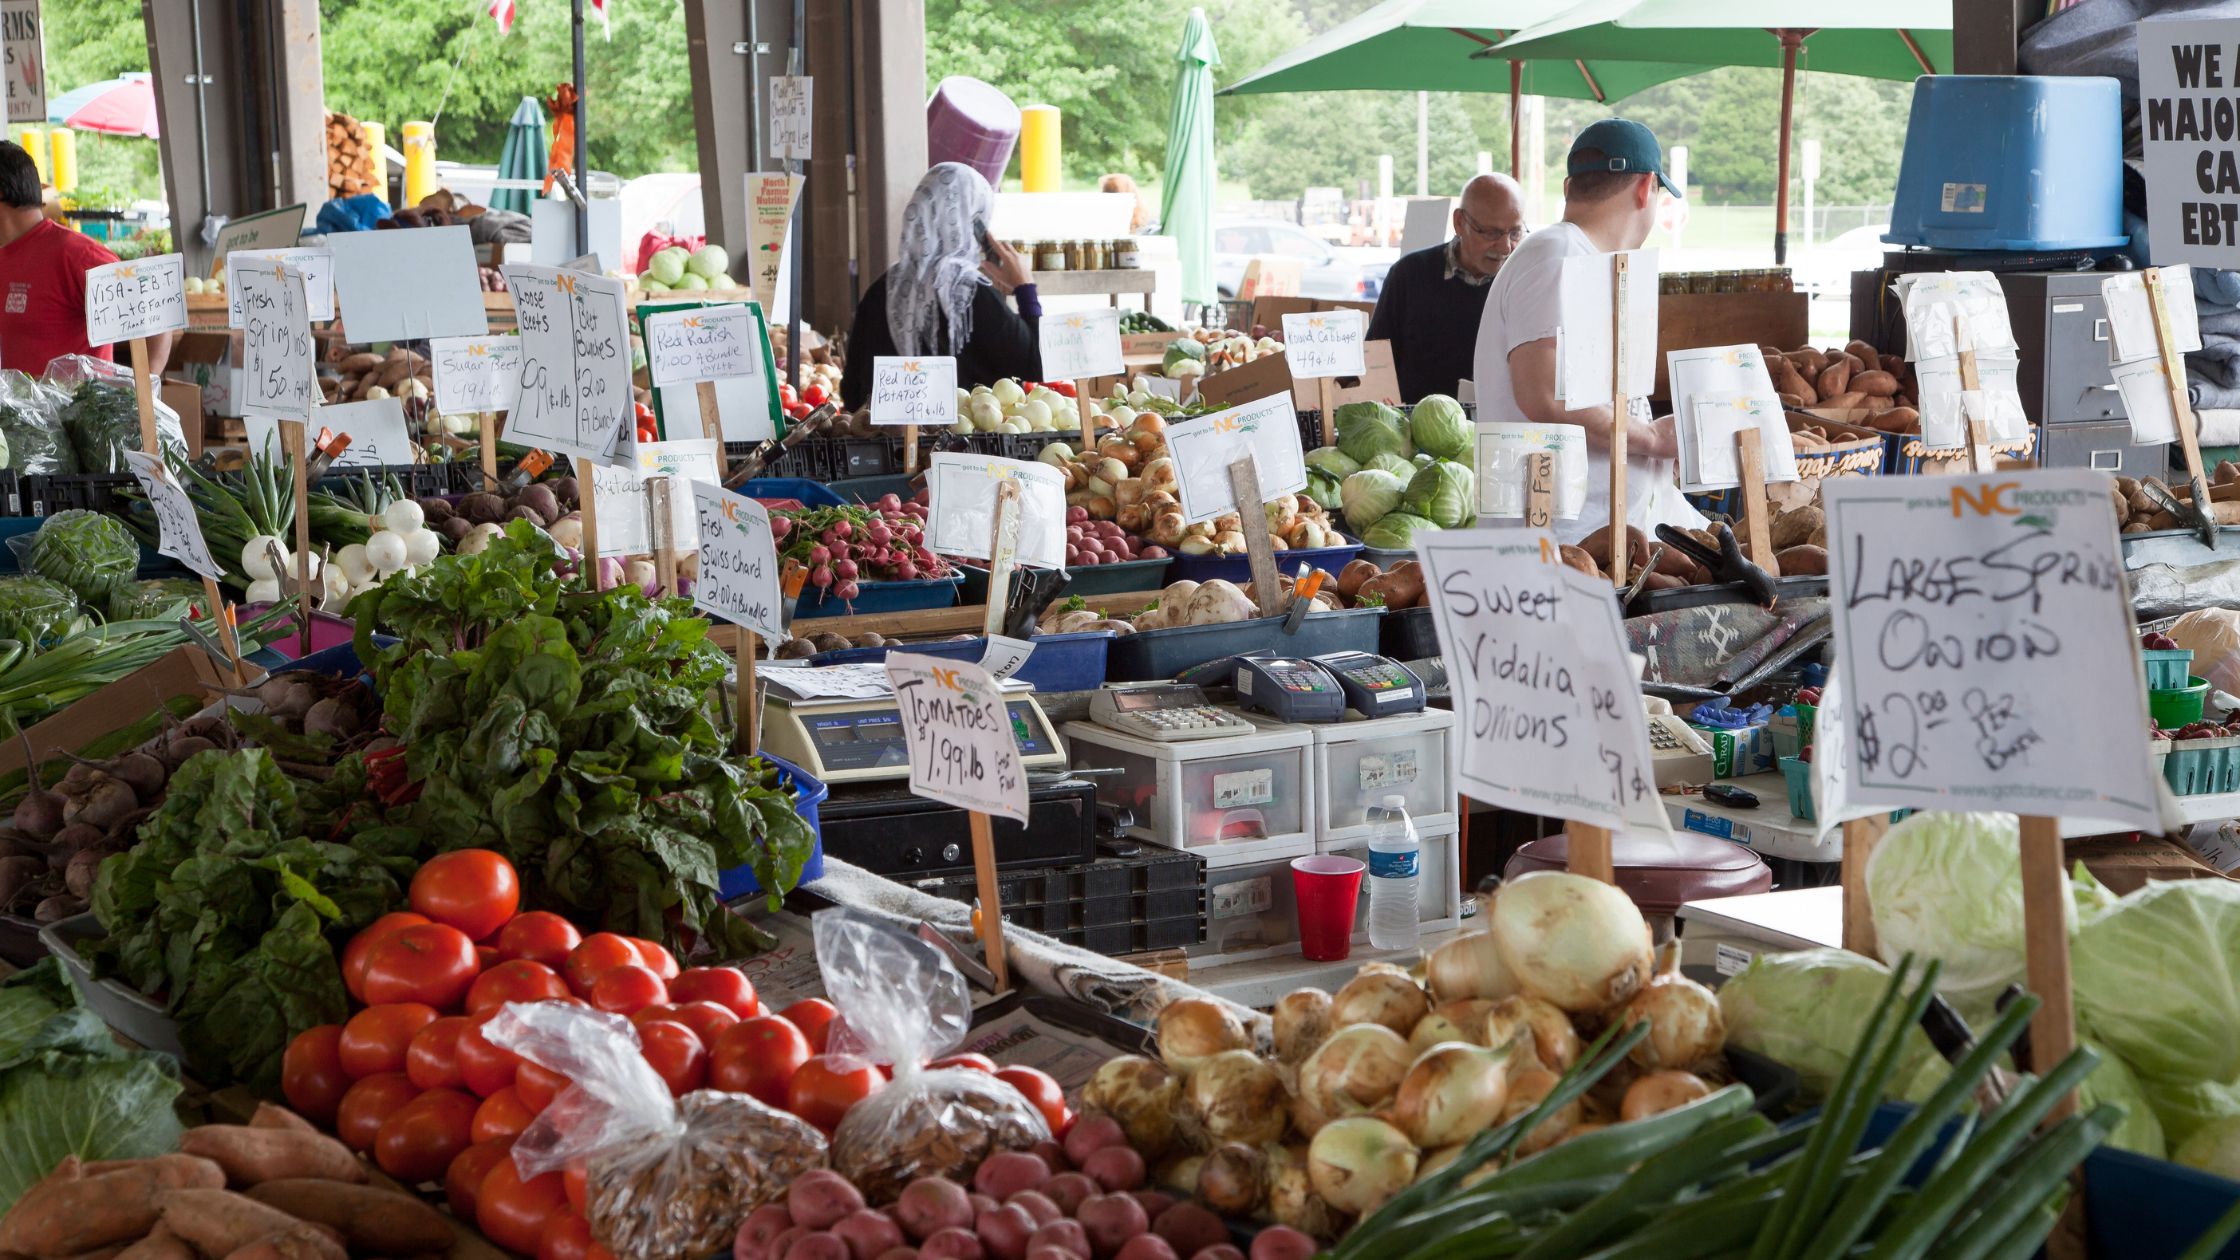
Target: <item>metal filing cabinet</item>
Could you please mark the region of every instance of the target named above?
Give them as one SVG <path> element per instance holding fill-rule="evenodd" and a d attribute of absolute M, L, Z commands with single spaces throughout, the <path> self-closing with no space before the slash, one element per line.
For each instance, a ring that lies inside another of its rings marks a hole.
<path fill-rule="evenodd" d="M 2137 445 L 2132 443 L 2129 419 L 2125 418 L 2112 421 L 2056 423 L 2041 425 L 2038 465 L 2047 468 L 2063 467 L 2082 468 L 2134 477 L 2166 477 L 2172 447 L 2163 444 Z"/>
<path fill-rule="evenodd" d="M 2105 272 L 2031 272 L 2000 275 L 2019 352 L 2018 390 L 2028 418 L 2056 430 L 2062 425 L 2098 423 L 2126 418 L 2112 380 L 2108 327 L 2101 287 Z M 2090 441 L 2104 445 L 2105 439 L 2095 437 Z"/>

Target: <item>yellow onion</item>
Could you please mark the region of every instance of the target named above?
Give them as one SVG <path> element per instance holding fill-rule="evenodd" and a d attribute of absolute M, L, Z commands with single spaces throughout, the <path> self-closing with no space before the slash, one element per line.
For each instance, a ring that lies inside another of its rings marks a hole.
<path fill-rule="evenodd" d="M 1490 1046 L 1499 1047 L 1522 1034 L 1530 1039 L 1526 1046 L 1544 1067 L 1559 1073 L 1574 1065 L 1581 1051 L 1581 1043 L 1568 1015 L 1551 1003 L 1539 998 L 1515 996 L 1495 1004 L 1485 1018 L 1483 1041 Z"/>
<path fill-rule="evenodd" d="M 1405 973 L 1389 966 L 1372 965 L 1366 967 L 1337 991 L 1333 999 L 1332 1020 L 1336 1027 L 1365 1023 L 1380 1024 L 1405 1038 L 1430 1009 L 1428 995 Z"/>
<path fill-rule="evenodd" d="M 1523 875 L 1505 884 L 1494 899 L 1491 928 L 1500 956 L 1524 992 L 1538 996 L 1573 1014 L 1599 1014 L 1625 1003 L 1648 982 L 1652 971 L 1651 936 L 1645 919 L 1623 891 L 1599 880 L 1562 871 L 1545 871 Z"/>
<path fill-rule="evenodd" d="M 1174 1115 L 1179 1102 L 1180 1083 L 1161 1063 L 1140 1055 L 1124 1055 L 1106 1061 L 1083 1088 L 1081 1097 L 1085 1108 L 1111 1116 L 1126 1132 L 1130 1145 L 1147 1159 L 1154 1159 L 1174 1146 Z"/>
<path fill-rule="evenodd" d="M 1204 1157 L 1199 1155 L 1188 1155 L 1171 1160 L 1157 1167 L 1153 1180 L 1160 1187 L 1184 1196 L 1195 1195 Z"/>
<path fill-rule="evenodd" d="M 1490 1000 L 1472 998 L 1442 1003 L 1419 1021 L 1409 1035 L 1410 1049 L 1418 1054 L 1441 1042 L 1458 1041 L 1485 1045 L 1487 1017 L 1496 1004 Z"/>
<path fill-rule="evenodd" d="M 1432 951 L 1428 957 L 1426 967 L 1430 988 L 1436 1000 L 1443 1003 L 1476 998 L 1496 1001 L 1517 992 L 1517 984 L 1504 963 L 1490 931 L 1478 931 L 1452 940 Z"/>
<path fill-rule="evenodd" d="M 1265 1210 L 1267 1217 L 1279 1224 L 1286 1225 L 1319 1240 L 1330 1240 L 1337 1234 L 1338 1216 L 1314 1188 L 1308 1169 L 1308 1148 L 1301 1146 L 1270 1146 L 1265 1152 L 1268 1160 Z"/>
<path fill-rule="evenodd" d="M 1211 1144 L 1234 1143 L 1257 1144 L 1281 1139 L 1288 1120 L 1288 1092 L 1275 1066 L 1248 1050 L 1229 1050 L 1204 1060 L 1189 1078 L 1186 1094 L 1189 1111 Z"/>
<path fill-rule="evenodd" d="M 1692 1068 L 1705 1063 L 1723 1050 L 1725 1032 L 1723 1018 L 1716 996 L 1706 987 L 1679 974 L 1659 974 L 1627 1004 L 1619 1023 L 1648 1022 L 1651 1032 L 1629 1052 L 1633 1062 L 1648 1070 Z"/>
<path fill-rule="evenodd" d="M 1295 1121 L 1308 1136 L 1329 1122 L 1379 1108 L 1395 1094 L 1413 1059 L 1404 1040 L 1396 1032 L 1379 1024 L 1359 1024 L 1340 1029 L 1310 1055 L 1299 1070 L 1298 1093 L 1304 1105 Z"/>
<path fill-rule="evenodd" d="M 1417 1146 L 1429 1148 L 1457 1143 L 1499 1122 L 1507 1101 L 1507 1052 L 1456 1041 L 1436 1045 L 1417 1058 L 1402 1081 L 1390 1111 L 1390 1118 Z"/>
<path fill-rule="evenodd" d="M 1429 1178 L 1449 1165 L 1461 1154 L 1465 1144 L 1458 1142 L 1424 1152 L 1420 1162 L 1415 1180 L 1418 1184 Z"/>
<path fill-rule="evenodd" d="M 1266 1191 L 1267 1159 L 1259 1148 L 1241 1143 L 1225 1143 L 1209 1151 L 1199 1169 L 1194 1196 L 1218 1213 L 1233 1217 L 1246 1217 L 1258 1209 Z"/>
<path fill-rule="evenodd" d="M 1709 1084 L 1694 1074 L 1682 1071 L 1658 1071 L 1643 1075 L 1627 1089 L 1620 1107 L 1620 1119 L 1626 1121 L 1637 1120 L 1679 1107 L 1708 1095 L 1711 1091 Z"/>
<path fill-rule="evenodd" d="M 1280 1062 L 1296 1066 L 1328 1037 L 1333 1027 L 1332 1018 L 1333 998 L 1327 991 L 1310 987 L 1296 990 L 1281 997 L 1273 1007 L 1272 1020 L 1275 1051 Z"/>
<path fill-rule="evenodd" d="M 1558 1084 L 1560 1078 L 1555 1073 L 1537 1068 L 1528 1068 L 1512 1075 L 1508 1083 L 1508 1098 L 1501 1120 L 1503 1124 L 1523 1116 L 1538 1106 Z M 1518 1148 L 1520 1154 L 1533 1154 L 1560 1141 L 1584 1119 L 1584 1110 L 1579 1100 L 1575 1099 L 1547 1117 L 1525 1136 Z"/>
<path fill-rule="evenodd" d="M 1313 1188 L 1331 1207 L 1356 1215 L 1369 1214 L 1413 1182 L 1420 1153 L 1399 1129 L 1371 1116 L 1356 1116 L 1333 1121 L 1316 1134 L 1309 1147 L 1308 1168 Z"/>
<path fill-rule="evenodd" d="M 1206 1059 L 1226 1051 L 1251 1048 L 1251 1039 L 1237 1015 L 1225 1004 L 1210 998 L 1182 998 L 1166 1004 L 1157 1015 L 1156 1030 L 1161 1059 L 1175 1074 L 1187 1077 Z"/>

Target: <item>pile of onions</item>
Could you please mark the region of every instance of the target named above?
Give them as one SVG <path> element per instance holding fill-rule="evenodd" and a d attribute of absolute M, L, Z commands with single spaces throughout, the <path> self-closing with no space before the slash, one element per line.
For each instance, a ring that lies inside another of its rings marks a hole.
<path fill-rule="evenodd" d="M 1339 1028 L 1365 1023 L 1381 1025 L 1406 1038 L 1430 1009 L 1430 1000 L 1421 987 L 1401 969 L 1382 964 L 1372 964 L 1364 967 L 1334 995 L 1331 1014 L 1333 1025 Z"/>
<path fill-rule="evenodd" d="M 1156 1159 L 1175 1145 L 1175 1116 L 1179 1102 L 1180 1084 L 1160 1062 L 1138 1055 L 1125 1055 L 1106 1061 L 1082 1089 L 1082 1102 L 1088 1108 L 1110 1116 L 1121 1125 L 1131 1147 L 1147 1159 Z"/>
<path fill-rule="evenodd" d="M 1327 1039 L 1333 1027 L 1332 1019 L 1333 1001 L 1331 994 L 1321 989 L 1303 988 L 1284 995 L 1274 1006 L 1272 1016 L 1273 1039 L 1278 1061 L 1295 1067 Z"/>
<path fill-rule="evenodd" d="M 1574 1014 L 1598 1014 L 1626 1003 L 1647 983 L 1652 973 L 1651 936 L 1646 922 L 1627 894 L 1611 884 L 1567 872 L 1547 871 L 1523 875 L 1505 884 L 1494 899 L 1490 929 L 1502 961 L 1524 990 Z"/>
<path fill-rule="evenodd" d="M 1502 1046 L 1521 1036 L 1524 1040 L 1524 1048 L 1532 1053 L 1543 1067 L 1560 1074 L 1576 1062 L 1583 1047 L 1569 1016 L 1550 1002 L 1536 997 L 1514 996 L 1493 1005 L 1485 1021 L 1484 1043 L 1490 1046 Z"/>
<path fill-rule="evenodd" d="M 1620 1107 L 1620 1119 L 1626 1121 L 1641 1119 L 1680 1107 L 1710 1094 L 1712 1088 L 1701 1078 L 1686 1071 L 1656 1071 L 1642 1076 L 1626 1089 Z"/>
<path fill-rule="evenodd" d="M 1165 1005 L 1157 1016 L 1156 1029 L 1161 1059 L 1176 1074 L 1187 1078 L 1204 1060 L 1230 1050 L 1250 1050 L 1253 1041 L 1238 1016 L 1224 1003 L 1208 998 L 1182 998 Z"/>
<path fill-rule="evenodd" d="M 1503 961 L 1491 931 L 1487 930 L 1464 935 L 1439 947 L 1428 956 L 1426 968 L 1430 989 L 1436 1001 L 1446 1003 L 1468 999 L 1500 1000 L 1517 992 L 1517 981 Z"/>
<path fill-rule="evenodd" d="M 1315 1190 L 1308 1167 L 1309 1148 L 1300 1146 L 1269 1146 L 1264 1152 L 1267 1158 L 1265 1200 L 1268 1213 L 1277 1223 L 1287 1225 L 1320 1240 L 1335 1236 L 1337 1223 L 1330 1207 Z"/>
<path fill-rule="evenodd" d="M 1373 1211 L 1413 1182 L 1419 1157 L 1418 1149 L 1401 1131 L 1384 1121 L 1370 1116 L 1353 1116 L 1325 1124 L 1309 1145 L 1308 1169 L 1313 1188 L 1331 1208 L 1358 1216 Z"/>
<path fill-rule="evenodd" d="M 1203 1060 L 1189 1076 L 1186 1095 L 1190 1116 L 1210 1143 L 1259 1144 L 1281 1140 L 1288 1124 L 1287 1091 L 1277 1068 L 1248 1049 L 1228 1050 Z"/>
<path fill-rule="evenodd" d="M 1401 1035 L 1380 1024 L 1358 1024 L 1340 1029 L 1308 1056 L 1299 1071 L 1297 1115 L 1293 1118 L 1302 1132 L 1312 1136 L 1332 1121 L 1378 1108 L 1394 1095 L 1414 1059 Z"/>
<path fill-rule="evenodd" d="M 1519 1118 L 1533 1110 L 1554 1090 L 1560 1079 L 1556 1073 L 1538 1068 L 1527 1068 L 1513 1074 L 1508 1081 L 1508 1096 L 1501 1119 L 1503 1123 Z M 1520 1154 L 1532 1154 L 1556 1144 L 1579 1128 L 1584 1118 L 1584 1105 L 1579 1099 L 1575 1099 L 1551 1114 L 1525 1136 L 1518 1146 Z"/>
<path fill-rule="evenodd" d="M 1242 1143 L 1225 1143 L 1208 1152 L 1200 1166 L 1195 1188 L 1196 1197 L 1215 1211 L 1231 1217 L 1245 1218 L 1259 1208 L 1266 1191 L 1268 1158 L 1260 1148 Z"/>
<path fill-rule="evenodd" d="M 1498 1004 L 1485 999 L 1471 998 L 1442 1003 L 1421 1019 L 1408 1036 L 1410 1049 L 1419 1054 L 1439 1043 L 1457 1041 L 1479 1044 L 1495 1044 L 1487 1036 L 1487 1018 Z"/>
<path fill-rule="evenodd" d="M 1651 1033 L 1631 1050 L 1630 1058 L 1643 1069 L 1692 1069 L 1716 1057 L 1724 1047 L 1725 1033 L 1723 1016 L 1716 996 L 1707 988 L 1674 972 L 1657 976 L 1628 1003 L 1621 1022 L 1648 1021 Z"/>
<path fill-rule="evenodd" d="M 1457 1041 L 1436 1045 L 1417 1058 L 1402 1081 L 1389 1111 L 1391 1120 L 1419 1147 L 1432 1148 L 1460 1142 L 1498 1123 L 1506 1107 L 1508 1052 Z"/>

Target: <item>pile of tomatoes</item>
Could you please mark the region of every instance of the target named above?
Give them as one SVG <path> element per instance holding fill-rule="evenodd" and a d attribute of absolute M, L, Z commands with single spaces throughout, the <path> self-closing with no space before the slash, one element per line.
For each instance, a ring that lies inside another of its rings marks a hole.
<path fill-rule="evenodd" d="M 819 406 L 833 399 L 825 385 L 813 379 L 796 391 L 790 382 L 781 381 L 779 387 L 781 407 L 788 418 L 794 420 L 804 419 Z"/>
<path fill-rule="evenodd" d="M 571 1081 L 490 1042 L 483 1026 L 510 1002 L 557 1002 L 590 1007 L 627 1017 L 635 1027 L 645 1059 L 675 1097 L 703 1087 L 748 1094 L 832 1132 L 850 1107 L 886 1084 L 887 1072 L 874 1066 L 843 1070 L 823 1055 L 834 1007 L 812 998 L 769 1013 L 745 973 L 730 967 L 683 968 L 658 942 L 603 932 L 584 935 L 564 917 L 544 911 L 519 912 L 519 875 L 501 854 L 462 849 L 428 861 L 410 884 L 409 909 L 385 915 L 350 940 L 341 958 L 345 986 L 362 1008 L 343 1024 L 320 1025 L 295 1037 L 283 1056 L 282 1088 L 291 1106 L 407 1184 L 441 1182 L 453 1212 L 503 1247 L 544 1260 L 612 1260 L 589 1236 L 581 1168 L 523 1180 L 509 1155 L 513 1142 Z M 1001 1069 L 980 1055 L 942 1061 L 992 1072 L 1021 1090 L 1059 1132 L 1071 1118 L 1055 1080 L 1031 1068 Z"/>

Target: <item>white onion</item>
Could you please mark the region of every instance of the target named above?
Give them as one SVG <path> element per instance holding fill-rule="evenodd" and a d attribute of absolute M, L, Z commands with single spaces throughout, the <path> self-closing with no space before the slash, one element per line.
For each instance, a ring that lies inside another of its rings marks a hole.
<path fill-rule="evenodd" d="M 1252 1042 L 1242 1023 L 1228 1005 L 1210 998 L 1184 998 L 1169 1003 L 1159 1011 L 1155 1025 L 1161 1060 L 1176 1074 L 1187 1077 L 1206 1059 L 1226 1051 L 1251 1048 Z"/>
<path fill-rule="evenodd" d="M 1555 1073 L 1536 1068 L 1527 1068 L 1512 1075 L 1508 1083 L 1508 1098 L 1501 1120 L 1502 1124 L 1520 1118 L 1538 1106 L 1558 1084 L 1560 1079 Z M 1553 1145 L 1562 1139 L 1584 1119 L 1584 1108 L 1580 1099 L 1574 1099 L 1540 1122 L 1520 1143 L 1518 1149 L 1521 1154 L 1531 1154 Z"/>
<path fill-rule="evenodd" d="M 1195 1195 L 1204 1157 L 1199 1155 L 1187 1155 L 1167 1162 L 1156 1170 L 1153 1179 L 1158 1186 L 1185 1196 Z"/>
<path fill-rule="evenodd" d="M 1396 1092 L 1413 1059 L 1401 1035 L 1379 1024 L 1359 1024 L 1341 1029 L 1315 1050 L 1299 1068 L 1298 1093 L 1302 1105 L 1294 1123 L 1309 1136 L 1329 1122 L 1380 1107 Z"/>
<path fill-rule="evenodd" d="M 1266 1204 L 1268 1215 L 1278 1223 L 1296 1229 L 1317 1239 L 1328 1240 L 1335 1236 L 1337 1223 L 1331 1208 L 1315 1190 L 1308 1169 L 1308 1148 L 1303 1146 L 1269 1146 L 1264 1152 L 1268 1159 Z"/>
<path fill-rule="evenodd" d="M 1288 1094 L 1281 1077 L 1273 1065 L 1249 1050 L 1237 1049 L 1214 1055 L 1202 1061 L 1188 1079 L 1187 1100 L 1191 1114 L 1210 1142 L 1256 1144 L 1280 1140 L 1288 1123 Z"/>
<path fill-rule="evenodd" d="M 1372 1212 L 1413 1181 L 1418 1161 L 1418 1150 L 1399 1129 L 1375 1117 L 1357 1116 L 1333 1121 L 1316 1134 L 1309 1147 L 1308 1168 L 1313 1188 L 1332 1208 L 1358 1215 Z"/>
<path fill-rule="evenodd" d="M 1494 1004 L 1485 1019 L 1484 1043 L 1498 1048 L 1521 1034 L 1527 1038 L 1524 1048 L 1537 1058 L 1539 1064 L 1560 1074 L 1576 1062 L 1581 1051 L 1581 1043 L 1568 1015 L 1552 1003 L 1536 997 L 1516 996 Z"/>
<path fill-rule="evenodd" d="M 1327 991 L 1314 988 L 1303 988 L 1284 995 L 1275 1005 L 1272 1014 L 1274 1044 L 1279 1061 L 1296 1066 L 1329 1036 L 1332 1028 L 1333 998 Z"/>
<path fill-rule="evenodd" d="M 1157 1158 L 1174 1144 L 1174 1113 L 1179 1100 L 1180 1083 L 1161 1063 L 1140 1055 L 1124 1055 L 1106 1061 L 1083 1088 L 1081 1096 L 1084 1107 L 1107 1115 L 1119 1122 L 1133 1147 L 1148 1160 Z"/>
<path fill-rule="evenodd" d="M 1418 1054 L 1441 1042 L 1458 1041 L 1482 1045 L 1488 1044 L 1486 1037 L 1487 1017 L 1496 1004 L 1491 1001 L 1473 998 L 1443 1003 L 1426 1015 L 1409 1034 L 1409 1044 L 1412 1051 Z"/>
<path fill-rule="evenodd" d="M 403 568 L 409 563 L 406 545 L 401 535 L 390 531 L 372 534 L 365 546 L 367 558 L 380 574 L 387 575 Z"/>
<path fill-rule="evenodd" d="M 1629 1056 L 1640 1066 L 1648 1070 L 1694 1068 L 1715 1056 L 1723 1049 L 1725 1034 L 1723 1016 L 1716 996 L 1706 987 L 1678 974 L 1660 974 L 1627 1004 L 1620 1023 L 1649 1022 L 1650 1034 L 1633 1048 Z"/>
<path fill-rule="evenodd" d="M 1420 1161 L 1415 1181 L 1420 1184 L 1452 1163 L 1461 1153 L 1466 1143 L 1458 1142 L 1425 1152 Z"/>
<path fill-rule="evenodd" d="M 1208 1153 L 1200 1167 L 1195 1189 L 1196 1198 L 1223 1215 L 1240 1218 L 1247 1217 L 1259 1207 L 1266 1192 L 1267 1158 L 1259 1148 L 1241 1143 L 1223 1143 Z"/>
<path fill-rule="evenodd" d="M 282 563 L 286 563 L 289 559 L 286 545 L 277 537 L 270 535 L 255 535 L 246 540 L 240 557 L 241 567 L 244 573 L 253 580 L 264 579 L 278 579 L 268 547 L 276 548 L 280 553 Z"/>
<path fill-rule="evenodd" d="M 1502 960 L 1491 931 L 1479 931 L 1452 940 L 1433 951 L 1426 960 L 1430 988 L 1436 1000 L 1443 1003 L 1474 998 L 1497 1000 L 1510 996 L 1517 991 L 1517 983 Z"/>
<path fill-rule="evenodd" d="M 1332 1020 L 1337 1027 L 1366 1023 L 1382 1025 L 1403 1037 L 1407 1036 L 1430 1009 L 1429 998 L 1416 982 L 1402 971 L 1385 966 L 1373 965 L 1365 968 L 1338 990 L 1333 999 Z"/>
<path fill-rule="evenodd" d="M 1603 1013 L 1629 1000 L 1650 978 L 1652 965 L 1648 925 L 1630 899 L 1614 885 L 1568 872 L 1546 871 L 1524 875 L 1504 885 L 1494 900 L 1491 928 L 1502 960 L 1525 990 L 1575 1014 Z"/>
<path fill-rule="evenodd" d="M 367 557 L 366 547 L 362 544 L 352 543 L 344 546 L 335 553 L 334 565 L 353 586 L 362 587 L 373 585 L 378 573 Z"/>
<path fill-rule="evenodd" d="M 244 598 L 245 602 L 253 604 L 268 604 L 277 603 L 281 597 L 279 583 L 273 578 L 260 578 L 249 583 L 245 591 Z"/>
<path fill-rule="evenodd" d="M 424 527 L 401 533 L 405 543 L 408 564 L 414 566 L 431 563 L 441 554 L 441 535 Z"/>
<path fill-rule="evenodd" d="M 1644 1075 L 1628 1087 L 1621 1103 L 1620 1119 L 1626 1121 L 1636 1120 L 1671 1110 L 1706 1096 L 1712 1091 L 1709 1084 L 1694 1074 L 1681 1071 L 1659 1071 Z"/>
<path fill-rule="evenodd" d="M 424 511 L 416 501 L 409 499 L 398 499 L 387 505 L 380 516 L 386 529 L 403 535 L 423 527 L 425 519 Z"/>
<path fill-rule="evenodd" d="M 1390 1111 L 1392 1121 L 1420 1147 L 1434 1147 L 1457 1143 L 1499 1122 L 1507 1097 L 1507 1053 L 1458 1041 L 1436 1045 L 1416 1059 L 1401 1083 Z"/>

